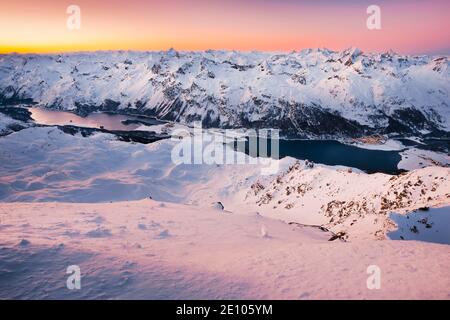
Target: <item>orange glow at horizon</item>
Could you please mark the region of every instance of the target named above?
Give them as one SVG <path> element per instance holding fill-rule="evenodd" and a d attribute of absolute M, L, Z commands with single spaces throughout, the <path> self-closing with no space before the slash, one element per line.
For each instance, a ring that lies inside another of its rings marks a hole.
<path fill-rule="evenodd" d="M 103 0 L 91 1 L 85 0 L 57 1 L 43 0 L 39 2 L 19 0 L 9 2 L 0 0 L 0 53 L 36 53 L 107 50 L 165 50 L 172 47 L 178 50 L 205 50 L 209 49 L 287 51 L 313 47 L 324 47 L 336 50 L 355 46 L 367 51 L 385 51 L 391 49 L 403 53 L 416 53 L 433 52 L 450 53 L 450 25 L 447 15 L 450 10 L 450 1 L 441 0 L 425 1 L 412 0 L 408 1 L 378 1 L 381 8 L 382 30 L 371 31 L 366 28 L 367 8 L 371 1 L 344 0 L 340 1 L 284 0 L 230 0 L 226 1 L 212 0 L 169 0 L 163 1 L 145 0 Z M 66 28 L 67 16 L 66 9 L 71 3 L 81 7 L 81 29 L 72 31 Z"/>

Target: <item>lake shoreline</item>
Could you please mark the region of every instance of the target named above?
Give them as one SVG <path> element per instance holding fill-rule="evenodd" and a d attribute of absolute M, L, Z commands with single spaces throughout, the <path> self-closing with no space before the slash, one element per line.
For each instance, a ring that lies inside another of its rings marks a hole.
<path fill-rule="evenodd" d="M 417 137 L 381 136 L 383 141 L 377 139 L 376 143 L 363 143 L 366 140 L 345 138 L 305 139 L 282 136 L 280 140 L 280 158 L 288 157 L 329 165 L 339 165 L 362 170 L 368 173 L 374 173 L 399 174 L 408 170 L 398 167 L 403 158 L 402 153 L 413 148 L 446 154 L 450 142 L 444 139 L 429 139 L 429 144 Z M 66 133 L 71 134 L 81 133 L 84 137 L 95 132 L 113 133 L 119 140 L 146 144 L 163 139 L 170 138 L 170 134 L 158 134 L 150 130 L 142 130 L 142 126 L 150 128 L 153 126 L 173 124 L 169 121 L 162 121 L 153 117 L 137 114 L 120 113 L 111 111 L 95 111 L 83 117 L 77 114 L 76 110 L 57 110 L 46 108 L 41 108 L 33 105 L 27 106 L 1 107 L 3 113 L 21 121 L 30 122 L 38 126 L 56 126 Z M 387 142 L 394 144 L 390 147 Z"/>

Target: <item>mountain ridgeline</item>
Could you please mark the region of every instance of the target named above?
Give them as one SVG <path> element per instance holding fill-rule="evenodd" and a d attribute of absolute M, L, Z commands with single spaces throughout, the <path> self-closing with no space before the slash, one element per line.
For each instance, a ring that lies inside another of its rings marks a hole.
<path fill-rule="evenodd" d="M 306 138 L 358 137 L 373 134 L 397 134 L 405 136 L 450 136 L 450 77 L 448 57 L 406 56 L 393 53 L 364 53 L 354 47 L 340 52 L 323 49 L 311 49 L 283 54 L 256 52 L 247 53 L 231 51 L 179 52 L 172 49 L 164 52 L 100 52 L 51 55 L 0 55 L 0 105 L 33 104 L 52 109 L 69 110 L 81 115 L 102 111 L 147 115 L 166 120 L 189 124 L 199 121 L 206 127 L 231 128 L 279 128 L 284 136 Z"/>

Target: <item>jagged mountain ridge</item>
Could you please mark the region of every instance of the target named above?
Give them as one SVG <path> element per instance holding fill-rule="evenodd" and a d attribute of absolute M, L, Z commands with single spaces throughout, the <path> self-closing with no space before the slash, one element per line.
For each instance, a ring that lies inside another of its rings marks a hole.
<path fill-rule="evenodd" d="M 237 128 L 243 127 L 252 128 L 270 127 L 282 129 L 283 135 L 299 137 L 351 137 L 377 133 L 397 133 L 409 135 L 434 134 L 447 134 L 450 130 L 450 78 L 448 57 L 404 56 L 389 52 L 381 54 L 364 53 L 354 47 L 340 52 L 323 49 L 312 49 L 282 54 L 255 52 L 246 53 L 231 51 L 179 52 L 172 49 L 164 52 L 101 52 L 48 55 L 23 55 L 13 54 L 0 56 L 0 104 L 29 103 L 34 102 L 44 107 L 74 111 L 81 115 L 100 110 L 138 113 L 188 124 L 199 121 L 208 127 Z"/>

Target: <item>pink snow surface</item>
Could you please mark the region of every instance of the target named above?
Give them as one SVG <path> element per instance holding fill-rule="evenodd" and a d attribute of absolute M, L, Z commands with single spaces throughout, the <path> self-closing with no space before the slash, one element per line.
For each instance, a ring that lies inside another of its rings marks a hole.
<path fill-rule="evenodd" d="M 151 200 L 97 204 L 39 203 L 0 203 L 0 298 L 77 299 L 135 298 L 140 299 L 450 299 L 450 246 L 412 241 L 386 241 L 364 240 L 354 242 L 328 241 L 330 234 L 312 227 L 299 227 L 253 213 L 234 214 L 218 209 L 156 202 Z M 66 268 L 72 264 L 81 267 L 81 290 L 66 289 Z M 372 265 L 379 266 L 381 273 L 381 289 L 368 289 L 367 280 L 370 276 L 366 269 Z"/>

